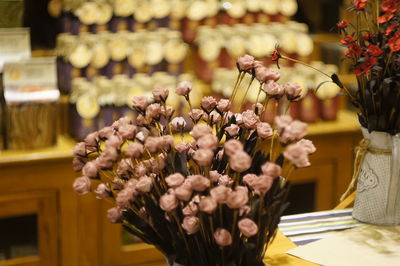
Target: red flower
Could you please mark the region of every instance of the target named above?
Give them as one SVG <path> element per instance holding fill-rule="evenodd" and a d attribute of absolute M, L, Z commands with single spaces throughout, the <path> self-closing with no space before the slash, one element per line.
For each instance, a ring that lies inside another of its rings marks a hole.
<path fill-rule="evenodd" d="M 389 47 L 392 52 L 396 52 L 400 50 L 400 32 L 397 32 L 393 37 L 389 39 L 388 44 L 389 42 Z"/>
<path fill-rule="evenodd" d="M 395 15 L 391 13 L 385 13 L 384 15 L 380 16 L 379 16 L 377 20 L 379 24 L 382 24 L 387 22 L 391 20 Z"/>
<path fill-rule="evenodd" d="M 394 31 L 400 26 L 400 24 L 396 23 L 397 24 L 393 24 L 387 27 L 385 31 L 385 35 L 387 36 L 389 35 Z"/>
<path fill-rule="evenodd" d="M 338 24 L 337 22 L 337 27 L 341 29 L 343 29 L 347 28 L 349 24 L 348 23 L 347 21 L 344 20 L 340 21 Z"/>
<path fill-rule="evenodd" d="M 363 37 L 363 40 L 367 41 L 371 41 L 373 36 L 371 32 L 366 33 Z"/>
<path fill-rule="evenodd" d="M 348 50 L 347 49 L 344 53 L 346 58 L 354 59 L 355 58 L 353 54 Z"/>
<path fill-rule="evenodd" d="M 367 0 L 354 0 L 354 7 L 357 11 L 361 11 L 365 9 L 367 2 Z"/>
<path fill-rule="evenodd" d="M 377 58 L 373 57 L 370 57 L 365 60 L 365 61 L 358 65 L 354 72 L 356 75 L 360 75 L 368 72 L 374 67 L 377 62 Z"/>
<path fill-rule="evenodd" d="M 383 52 L 379 46 L 375 45 L 369 45 L 367 48 L 367 53 L 368 53 L 372 56 L 376 57 L 380 56 Z"/>
<path fill-rule="evenodd" d="M 352 36 L 348 35 L 346 35 L 340 42 L 344 45 L 349 45 L 355 42 L 355 40 Z"/>
<path fill-rule="evenodd" d="M 351 44 L 349 47 L 349 51 L 350 51 L 354 54 L 358 55 L 358 56 L 362 54 L 362 50 L 360 45 L 355 43 Z"/>
<path fill-rule="evenodd" d="M 398 0 L 386 0 L 382 3 L 381 7 L 383 11 L 387 12 L 392 13 L 396 12 L 399 8 L 400 1 Z"/>
<path fill-rule="evenodd" d="M 275 49 L 274 50 L 272 54 L 272 61 L 275 61 L 273 62 L 277 61 L 282 57 L 280 53 L 277 48 Z"/>

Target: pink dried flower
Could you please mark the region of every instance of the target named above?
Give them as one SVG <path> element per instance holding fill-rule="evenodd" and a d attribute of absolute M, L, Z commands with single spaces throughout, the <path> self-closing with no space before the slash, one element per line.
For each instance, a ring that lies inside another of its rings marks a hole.
<path fill-rule="evenodd" d="M 116 190 L 122 190 L 124 187 L 124 183 L 120 178 L 116 177 L 112 180 L 111 184 L 113 189 Z"/>
<path fill-rule="evenodd" d="M 212 128 L 209 126 L 205 124 L 198 124 L 200 125 L 195 125 L 191 131 L 190 130 L 190 134 L 194 139 L 198 139 L 205 135 L 210 134 L 212 134 Z"/>
<path fill-rule="evenodd" d="M 231 103 L 230 103 L 229 99 L 220 99 L 217 104 L 217 110 L 221 112 L 221 113 L 229 111 L 230 107 L 231 107 Z"/>
<path fill-rule="evenodd" d="M 110 222 L 115 223 L 119 223 L 121 221 L 122 213 L 122 209 L 118 207 L 114 207 L 107 210 L 107 217 Z"/>
<path fill-rule="evenodd" d="M 194 122 L 196 123 L 203 117 L 204 113 L 204 111 L 199 109 L 192 109 L 190 113 L 189 111 L 189 115 Z"/>
<path fill-rule="evenodd" d="M 161 112 L 161 105 L 158 103 L 152 103 L 154 104 L 150 104 L 146 109 L 146 117 L 150 118 L 151 119 L 156 119 L 160 116 Z"/>
<path fill-rule="evenodd" d="M 174 140 L 173 136 L 169 135 L 165 135 L 161 137 L 161 148 L 165 150 L 169 150 L 174 144 Z"/>
<path fill-rule="evenodd" d="M 180 82 L 175 90 L 175 93 L 182 96 L 187 97 L 192 89 L 192 83 L 188 81 L 183 81 L 181 82 Z"/>
<path fill-rule="evenodd" d="M 307 133 L 307 124 L 297 120 L 295 120 L 287 126 L 285 127 L 283 132 L 280 136 L 280 138 L 281 142 L 286 143 L 289 141 L 298 140 L 304 137 Z"/>
<path fill-rule="evenodd" d="M 212 197 L 209 196 L 201 198 L 199 205 L 199 210 L 206 213 L 211 214 L 217 207 L 218 206 L 217 203 Z"/>
<path fill-rule="evenodd" d="M 123 142 L 123 141 L 119 136 L 115 135 L 111 135 L 106 141 L 105 143 L 107 148 L 109 147 L 112 148 L 119 149 L 121 146 Z"/>
<path fill-rule="evenodd" d="M 193 159 L 201 166 L 207 166 L 211 165 L 214 155 L 213 151 L 208 149 L 200 149 L 196 151 L 195 151 L 193 155 Z"/>
<path fill-rule="evenodd" d="M 136 184 L 136 190 L 140 192 L 145 193 L 150 192 L 150 191 L 152 187 L 152 179 L 150 177 L 146 176 L 141 176 L 143 177 L 140 177 L 138 182 Z"/>
<path fill-rule="evenodd" d="M 102 129 L 98 131 L 99 137 L 99 138 L 103 139 L 107 139 L 108 138 L 112 135 L 114 134 L 114 128 L 110 127 L 106 127 L 102 128 Z"/>
<path fill-rule="evenodd" d="M 245 127 L 251 129 L 253 129 L 257 127 L 257 123 L 259 123 L 259 117 L 254 113 L 255 112 L 251 110 L 247 110 L 242 113 L 243 121 Z"/>
<path fill-rule="evenodd" d="M 110 196 L 110 191 L 107 186 L 103 183 L 100 183 L 97 187 L 95 191 L 96 195 L 97 200 L 98 199 L 102 199 Z"/>
<path fill-rule="evenodd" d="M 205 111 L 209 113 L 215 108 L 217 104 L 217 100 L 214 97 L 210 96 L 206 96 L 201 99 L 201 106 Z"/>
<path fill-rule="evenodd" d="M 287 159 L 293 164 L 297 167 L 305 167 L 310 166 L 310 162 L 309 162 L 307 150 L 308 148 L 298 143 L 294 143 L 296 144 L 289 144 L 283 154 L 286 159 Z"/>
<path fill-rule="evenodd" d="M 139 177 L 145 175 L 147 172 L 147 168 L 142 164 L 137 164 L 134 169 L 134 172 L 137 177 Z"/>
<path fill-rule="evenodd" d="M 215 187 L 210 190 L 210 195 L 216 202 L 221 204 L 225 203 L 231 190 L 231 189 L 225 186 L 221 185 L 220 185 L 216 187 Z"/>
<path fill-rule="evenodd" d="M 130 140 L 135 138 L 137 131 L 137 127 L 134 125 L 128 124 L 124 124 L 126 125 L 121 125 L 118 130 L 118 131 L 120 135 L 123 139 L 130 139 Z"/>
<path fill-rule="evenodd" d="M 130 187 L 127 187 L 125 188 L 119 192 L 116 198 L 116 202 L 117 206 L 123 209 L 125 209 L 129 207 L 130 205 L 130 200 L 131 202 L 134 198 L 135 193 L 136 195 L 136 191 Z"/>
<path fill-rule="evenodd" d="M 255 60 L 253 56 L 247 54 L 238 58 L 237 63 L 240 72 L 241 71 L 248 71 L 254 67 L 254 64 Z"/>
<path fill-rule="evenodd" d="M 233 137 L 237 136 L 240 130 L 240 127 L 235 124 L 231 124 L 231 125 L 225 128 L 225 131 L 232 137 Z"/>
<path fill-rule="evenodd" d="M 91 184 L 91 182 L 89 178 L 85 176 L 81 176 L 83 177 L 76 178 L 73 184 L 73 189 L 77 194 L 82 195 L 87 193 L 90 192 Z"/>
<path fill-rule="evenodd" d="M 125 155 L 126 156 L 130 158 L 138 158 L 143 154 L 144 150 L 144 146 L 141 144 L 137 142 L 135 142 L 131 144 L 126 148 L 124 153 Z"/>
<path fill-rule="evenodd" d="M 280 132 L 287 126 L 291 124 L 293 120 L 291 116 L 287 115 L 282 115 L 280 116 L 276 116 L 275 119 L 275 124 L 279 132 Z"/>
<path fill-rule="evenodd" d="M 273 135 L 273 130 L 269 123 L 263 122 L 261 122 L 257 124 L 257 132 L 258 136 L 264 139 L 269 137 Z"/>
<path fill-rule="evenodd" d="M 182 227 L 186 232 L 189 235 L 195 234 L 199 229 L 199 220 L 197 217 L 191 216 L 185 216 L 183 220 Z"/>
<path fill-rule="evenodd" d="M 77 172 L 81 171 L 85 164 L 85 163 L 82 159 L 78 157 L 74 157 L 72 161 L 73 169 L 76 173 Z"/>
<path fill-rule="evenodd" d="M 203 115 L 203 119 L 207 122 L 212 123 L 210 124 L 215 124 L 216 122 L 220 121 L 221 117 L 221 115 L 216 111 L 214 110 L 212 111 L 208 114 L 209 115 L 205 114 Z"/>
<path fill-rule="evenodd" d="M 268 81 L 264 86 L 264 90 L 267 95 L 272 98 L 279 98 L 283 96 L 285 92 L 284 87 L 273 81 Z"/>
<path fill-rule="evenodd" d="M 116 149 L 112 147 L 109 147 L 104 150 L 104 152 L 97 158 L 103 158 L 103 159 L 111 162 L 115 162 L 118 158 L 118 153 Z"/>
<path fill-rule="evenodd" d="M 308 154 L 311 154 L 315 152 L 316 151 L 316 147 L 314 146 L 313 142 L 307 139 L 300 139 L 302 140 L 298 141 L 298 145 L 299 145 L 303 146 Z"/>
<path fill-rule="evenodd" d="M 251 209 L 250 206 L 246 205 L 240 208 L 239 209 L 239 216 L 246 216 L 249 212 L 250 214 Z"/>
<path fill-rule="evenodd" d="M 237 172 L 241 173 L 249 169 L 251 166 L 252 161 L 250 156 L 247 153 L 243 151 L 237 151 L 237 152 L 233 154 L 230 158 L 229 162 L 230 168 Z"/>
<path fill-rule="evenodd" d="M 256 114 L 260 114 L 264 111 L 264 107 L 261 103 L 257 103 L 252 105 L 252 111 L 253 109 Z"/>
<path fill-rule="evenodd" d="M 88 161 L 84 167 L 83 167 L 82 171 L 83 175 L 88 177 L 93 178 L 97 177 L 98 173 L 98 167 L 95 161 Z"/>
<path fill-rule="evenodd" d="M 187 177 L 190 182 L 192 190 L 199 191 L 203 191 L 209 187 L 210 185 L 210 180 L 207 178 L 201 175 L 191 175 Z"/>
<path fill-rule="evenodd" d="M 234 114 L 237 126 L 238 125 L 242 125 L 243 123 L 243 118 L 242 114 L 238 113 L 236 114 Z"/>
<path fill-rule="evenodd" d="M 211 134 L 208 134 L 203 136 L 197 140 L 197 144 L 200 149 L 214 149 L 217 147 L 218 143 L 218 141 L 217 137 Z"/>
<path fill-rule="evenodd" d="M 161 101 L 165 102 L 169 94 L 169 90 L 165 88 L 164 88 L 157 87 L 153 89 L 152 92 L 155 101 Z"/>
<path fill-rule="evenodd" d="M 210 171 L 209 174 L 210 180 L 213 182 L 217 182 L 219 178 L 221 175 L 221 174 L 217 172 L 219 171 L 214 170 L 212 171 Z"/>
<path fill-rule="evenodd" d="M 85 145 L 86 143 L 86 148 L 91 151 L 93 151 L 97 150 L 99 138 L 99 134 L 98 132 L 94 132 L 87 135 L 88 136 L 84 139 Z"/>
<path fill-rule="evenodd" d="M 224 149 L 220 149 L 222 150 L 218 151 L 216 158 L 219 160 L 222 160 L 224 153 Z"/>
<path fill-rule="evenodd" d="M 280 74 L 280 73 L 272 69 L 267 69 L 266 72 L 267 72 L 266 75 L 266 80 L 270 80 L 275 82 L 279 80 L 281 75 Z"/>
<path fill-rule="evenodd" d="M 293 101 L 300 98 L 302 90 L 302 89 L 297 83 L 289 82 L 284 85 L 284 89 L 287 97 L 289 101 Z"/>
<path fill-rule="evenodd" d="M 185 216 L 195 216 L 198 212 L 198 205 L 192 201 L 190 202 L 186 205 L 187 206 L 183 208 L 182 211 Z"/>
<path fill-rule="evenodd" d="M 161 108 L 161 113 L 166 119 L 170 119 L 171 118 L 175 111 L 172 106 L 167 105 L 164 107 L 163 105 Z"/>
<path fill-rule="evenodd" d="M 258 175 L 252 174 L 246 174 L 243 178 L 243 183 L 251 187 L 252 187 L 252 185 L 258 177 L 256 176 Z"/>
<path fill-rule="evenodd" d="M 227 197 L 226 203 L 229 208 L 240 208 L 244 206 L 248 201 L 248 193 L 244 190 L 240 190 L 236 189 L 236 191 L 234 191 L 228 194 L 228 199 Z"/>
<path fill-rule="evenodd" d="M 126 188 L 132 191 L 133 193 L 136 189 L 136 185 L 138 182 L 139 181 L 135 178 L 132 178 L 130 179 L 125 183 L 124 188 Z M 134 193 L 135 195 L 137 194 L 135 193 Z"/>
<path fill-rule="evenodd" d="M 149 125 L 149 121 L 141 114 L 139 114 L 138 116 L 137 114 L 136 120 L 136 124 L 139 126 L 144 126 Z"/>
<path fill-rule="evenodd" d="M 264 83 L 268 81 L 268 73 L 267 68 L 262 65 L 257 65 L 259 66 L 255 67 L 255 76 L 257 80 L 261 83 Z"/>
<path fill-rule="evenodd" d="M 232 244 L 232 237 L 228 230 L 222 228 L 218 228 L 214 233 L 214 238 L 216 242 L 219 246 L 228 246 Z"/>
<path fill-rule="evenodd" d="M 237 140 L 233 139 L 226 141 L 224 145 L 224 150 L 227 155 L 231 157 L 232 156 L 237 152 L 239 151 L 243 151 L 243 146 L 241 142 Z"/>
<path fill-rule="evenodd" d="M 161 141 L 163 140 L 158 137 L 154 137 L 148 136 L 150 137 L 147 137 L 144 144 L 145 148 L 149 150 L 152 153 L 156 153 L 161 147 Z"/>
<path fill-rule="evenodd" d="M 183 175 L 180 173 L 174 173 L 176 174 L 169 175 L 165 180 L 168 186 L 174 188 L 178 187 L 179 186 L 183 183 L 185 179 Z"/>
<path fill-rule="evenodd" d="M 135 96 L 132 101 L 133 105 L 133 107 L 138 109 L 142 111 L 144 111 L 148 105 L 148 100 L 146 96 Z"/>
<path fill-rule="evenodd" d="M 272 185 L 273 181 L 273 177 L 265 175 L 261 175 L 254 181 L 251 187 L 254 191 L 255 194 L 259 195 L 263 195 L 268 192 Z"/>
<path fill-rule="evenodd" d="M 189 201 L 192 195 L 193 190 L 192 192 L 191 185 L 189 184 L 183 183 L 183 184 L 176 188 L 175 188 L 174 192 L 176 197 L 180 200 L 185 201 Z"/>
<path fill-rule="evenodd" d="M 160 208 L 165 211 L 168 212 L 169 212 L 175 209 L 178 205 L 178 201 L 175 195 L 171 194 L 164 194 L 160 199 Z"/>
<path fill-rule="evenodd" d="M 176 151 L 179 152 L 186 152 L 188 151 L 190 147 L 189 143 L 186 142 L 182 142 L 175 145 L 175 147 Z"/>
<path fill-rule="evenodd" d="M 274 178 L 280 176 L 282 171 L 281 167 L 278 165 L 272 162 L 267 162 L 261 166 L 261 169 L 264 175 L 266 175 L 270 176 Z"/>
<path fill-rule="evenodd" d="M 85 157 L 87 156 L 86 151 L 86 147 L 85 142 L 80 142 L 76 144 L 73 150 L 73 155 L 76 156 Z"/>
<path fill-rule="evenodd" d="M 241 219 L 238 223 L 238 227 L 242 234 L 246 236 L 246 237 L 250 237 L 256 235 L 258 231 L 258 226 L 252 220 L 248 218 L 243 218 L 245 219 Z"/>
<path fill-rule="evenodd" d="M 182 117 L 176 117 L 171 121 L 172 129 L 172 130 L 176 131 L 180 131 L 186 127 L 186 122 L 184 118 Z"/>
<path fill-rule="evenodd" d="M 233 181 L 228 175 L 220 175 L 220 177 L 218 179 L 218 185 L 228 185 L 234 182 Z"/>

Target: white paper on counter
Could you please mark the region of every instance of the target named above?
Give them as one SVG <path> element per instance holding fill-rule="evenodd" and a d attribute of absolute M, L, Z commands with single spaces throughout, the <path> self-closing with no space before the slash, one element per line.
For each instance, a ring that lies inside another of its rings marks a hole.
<path fill-rule="evenodd" d="M 355 228 L 336 233 L 329 237 L 306 245 L 297 247 L 287 252 L 287 253 L 318 264 L 329 266 L 366 266 L 371 265 L 400 266 L 400 226 L 382 226 L 364 225 Z"/>

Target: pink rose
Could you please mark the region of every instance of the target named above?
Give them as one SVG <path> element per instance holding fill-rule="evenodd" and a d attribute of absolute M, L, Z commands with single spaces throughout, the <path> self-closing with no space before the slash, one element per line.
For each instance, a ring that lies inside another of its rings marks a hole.
<path fill-rule="evenodd" d="M 232 137 L 233 137 L 237 136 L 240 130 L 240 127 L 235 124 L 231 124 L 231 125 L 225 128 L 225 131 Z"/>
<path fill-rule="evenodd" d="M 217 110 L 221 112 L 221 113 L 229 111 L 230 107 L 231 107 L 231 103 L 230 103 L 229 99 L 220 99 L 217 104 Z"/>
<path fill-rule="evenodd" d="M 183 175 L 179 173 L 174 173 L 176 174 L 169 175 L 165 180 L 168 186 L 174 188 L 178 187 L 179 186 L 183 183 L 185 179 Z"/>
<path fill-rule="evenodd" d="M 98 199 L 102 199 L 110 196 L 110 192 L 111 193 L 107 186 L 103 183 L 100 183 L 97 187 L 95 191 L 96 195 L 97 200 Z"/>
<path fill-rule="evenodd" d="M 245 127 L 251 129 L 253 129 L 257 127 L 257 123 L 259 122 L 259 117 L 254 113 L 255 112 L 251 110 L 247 110 L 242 113 L 243 121 Z"/>
<path fill-rule="evenodd" d="M 212 171 L 210 171 L 209 174 L 210 180 L 213 182 L 217 182 L 219 178 L 221 175 L 221 174 L 217 172 L 219 171 L 214 170 Z"/>
<path fill-rule="evenodd" d="M 270 162 L 267 162 L 261 166 L 261 169 L 264 175 L 266 175 L 270 176 L 274 178 L 280 176 L 281 174 L 282 170 L 280 166 L 274 163 Z"/>
<path fill-rule="evenodd" d="M 236 153 L 231 156 L 229 162 L 230 168 L 239 173 L 243 172 L 249 169 L 251 166 L 252 161 L 251 158 L 246 152 L 242 151 L 237 151 Z"/>
<path fill-rule="evenodd" d="M 165 102 L 169 94 L 169 90 L 165 88 L 164 88 L 157 87 L 153 89 L 152 92 L 155 101 L 161 101 Z"/>
<path fill-rule="evenodd" d="M 203 116 L 204 121 L 208 122 L 209 123 L 214 124 L 218 122 L 219 120 L 220 122 L 221 116 L 217 111 L 213 110 L 214 111 L 211 111 L 209 115 L 205 114 Z"/>
<path fill-rule="evenodd" d="M 220 175 L 220 177 L 218 179 L 218 185 L 228 185 L 234 182 L 233 181 L 228 175 Z"/>
<path fill-rule="evenodd" d="M 248 218 L 243 218 L 245 219 L 241 219 L 238 223 L 238 227 L 242 234 L 246 236 L 246 237 L 250 237 L 256 235 L 258 231 L 258 226 L 252 220 Z"/>
<path fill-rule="evenodd" d="M 214 97 L 210 96 L 206 96 L 201 99 L 201 106 L 205 111 L 209 113 L 210 112 L 215 108 L 217 104 L 217 101 Z"/>
<path fill-rule="evenodd" d="M 161 137 L 161 148 L 165 150 L 169 150 L 174 144 L 174 140 L 173 136 L 169 135 L 166 135 Z"/>
<path fill-rule="evenodd" d="M 227 199 L 229 194 L 231 191 L 231 189 L 225 186 L 221 185 L 215 187 L 210 190 L 210 195 L 216 202 L 221 204 L 226 202 Z"/>
<path fill-rule="evenodd" d="M 185 183 L 179 186 L 180 187 L 175 188 L 174 192 L 176 197 L 181 200 L 184 201 L 189 201 L 192 195 L 193 190 L 192 192 L 191 185 L 189 184 L 185 184 Z"/>
<path fill-rule="evenodd" d="M 132 178 L 130 179 L 125 183 L 124 188 L 126 188 L 133 192 L 134 195 L 136 195 L 136 186 L 138 182 L 139 181 L 135 178 Z"/>
<path fill-rule="evenodd" d="M 185 142 L 182 142 L 175 145 L 175 147 L 176 151 L 179 152 L 187 152 L 190 147 L 189 143 Z"/>
<path fill-rule="evenodd" d="M 123 140 L 119 137 L 115 135 L 112 135 L 106 140 L 105 145 L 106 143 L 106 147 L 110 147 L 112 148 L 119 149 L 121 146 L 123 142 Z"/>
<path fill-rule="evenodd" d="M 116 177 L 112 180 L 111 184 L 113 189 L 116 190 L 122 190 L 124 187 L 124 183 L 120 178 Z"/>
<path fill-rule="evenodd" d="M 199 229 L 199 220 L 197 217 L 191 216 L 185 216 L 183 220 L 182 227 L 186 232 L 189 235 L 195 234 Z"/>
<path fill-rule="evenodd" d="M 152 179 L 150 177 L 146 176 L 142 176 L 141 178 L 140 176 L 138 183 L 137 181 L 136 187 L 137 191 L 144 193 L 150 192 L 150 191 L 152 187 Z"/>
<path fill-rule="evenodd" d="M 268 192 L 272 185 L 273 181 L 273 177 L 265 175 L 261 175 L 254 181 L 251 187 L 254 191 L 255 194 L 259 195 L 263 195 Z"/>
<path fill-rule="evenodd" d="M 198 212 L 198 208 L 197 204 L 191 201 L 192 202 L 190 202 L 186 205 L 187 206 L 183 208 L 182 211 L 185 216 L 195 216 Z"/>
<path fill-rule="evenodd" d="M 243 115 L 239 113 L 235 114 L 234 114 L 237 126 L 238 125 L 242 125 L 243 123 Z"/>
<path fill-rule="evenodd" d="M 252 111 L 253 109 L 256 114 L 260 114 L 264 111 L 264 107 L 261 103 L 257 103 L 252 105 Z"/>
<path fill-rule="evenodd" d="M 170 119 L 174 113 L 175 111 L 172 106 L 167 105 L 164 107 L 163 105 L 161 108 L 161 113 L 165 118 Z"/>
<path fill-rule="evenodd" d="M 293 120 L 291 116 L 287 115 L 282 115 L 280 116 L 276 116 L 275 119 L 275 124 L 279 132 L 280 132 L 287 126 L 291 124 Z"/>
<path fill-rule="evenodd" d="M 298 141 L 298 145 L 299 145 L 303 146 L 308 154 L 311 154 L 315 152 L 316 150 L 315 145 L 314 147 L 313 142 L 307 139 L 300 139 L 302 140 Z"/>
<path fill-rule="evenodd" d="M 139 164 L 135 166 L 134 171 L 134 172 L 137 177 L 143 176 L 147 173 L 147 169 L 143 164 Z"/>
<path fill-rule="evenodd" d="M 188 97 L 189 94 L 192 89 L 192 83 L 188 81 L 184 81 L 180 82 L 175 90 L 175 93 L 182 96 Z"/>
<path fill-rule="evenodd" d="M 237 140 L 233 139 L 226 141 L 224 145 L 224 150 L 227 155 L 231 157 L 232 156 L 237 152 L 239 151 L 243 151 L 243 146 L 241 142 Z"/>
<path fill-rule="evenodd" d="M 252 187 L 252 185 L 258 177 L 256 176 L 258 175 L 252 174 L 246 174 L 243 178 L 243 183 L 249 186 L 250 187 Z"/>
<path fill-rule="evenodd" d="M 77 172 L 81 171 L 85 164 L 85 163 L 82 159 L 78 157 L 74 157 L 72 161 L 73 169 L 76 173 Z"/>
<path fill-rule="evenodd" d="M 184 118 L 182 117 L 176 117 L 171 121 L 172 129 L 172 130 L 176 131 L 180 131 L 186 127 L 186 122 Z"/>
<path fill-rule="evenodd" d="M 277 83 L 273 81 L 268 81 L 264 86 L 264 90 L 267 95 L 272 98 L 279 98 L 284 95 L 285 92 L 284 87 L 283 87 Z"/>
<path fill-rule="evenodd" d="M 86 155 L 86 147 L 85 142 L 80 142 L 76 144 L 73 150 L 73 155 L 75 156 L 86 157 L 87 153 Z"/>
<path fill-rule="evenodd" d="M 108 148 L 98 157 L 97 157 L 95 161 L 99 169 L 107 169 L 112 167 L 114 162 L 118 157 L 118 153 L 117 153 L 116 149 L 112 149 Z"/>
<path fill-rule="evenodd" d="M 121 125 L 118 130 L 118 131 L 120 135 L 123 139 L 134 139 L 136 135 L 137 131 L 137 127 L 133 125 L 129 124 L 124 124 L 126 125 Z"/>
<path fill-rule="evenodd" d="M 144 144 L 145 148 L 149 150 L 152 153 L 156 153 L 161 147 L 161 141 L 163 140 L 158 137 L 154 137 L 148 136 L 150 137 L 147 137 Z"/>
<path fill-rule="evenodd" d="M 273 135 L 273 130 L 269 124 L 265 122 L 261 122 L 257 124 L 257 132 L 258 136 L 264 139 L 269 137 Z"/>
<path fill-rule="evenodd" d="M 98 173 L 98 167 L 95 161 L 88 161 L 84 167 L 83 167 L 82 171 L 83 175 L 89 177 L 93 178 L 97 177 Z"/>
<path fill-rule="evenodd" d="M 287 97 L 289 101 L 292 101 L 300 98 L 302 90 L 302 89 L 297 83 L 289 82 L 284 85 L 284 89 Z"/>
<path fill-rule="evenodd" d="M 216 242 L 219 246 L 227 246 L 232 244 L 232 239 L 231 235 L 227 230 L 222 228 L 218 228 L 214 233 L 214 238 Z"/>
<path fill-rule="evenodd" d="M 160 208 L 165 211 L 168 212 L 169 212 L 175 209 L 178 205 L 178 201 L 175 195 L 171 194 L 164 194 L 160 199 Z"/>
<path fill-rule="evenodd" d="M 244 190 L 237 190 L 230 193 L 229 193 L 227 198 L 226 203 L 228 207 L 234 209 L 243 207 L 248 201 L 248 193 Z"/>
<path fill-rule="evenodd" d="M 90 192 L 91 184 L 91 182 L 89 178 L 85 176 L 81 176 L 83 177 L 76 178 L 73 184 L 73 189 L 77 194 L 82 195 L 87 193 Z"/>
<path fill-rule="evenodd" d="M 211 134 L 208 134 L 203 136 L 197 140 L 197 145 L 198 145 L 200 149 L 215 149 L 218 145 L 218 138 Z"/>
<path fill-rule="evenodd" d="M 298 140 L 304 137 L 307 133 L 307 128 L 308 128 L 307 124 L 297 120 L 295 120 L 287 126 L 284 129 L 281 133 L 279 137 L 281 142 L 286 143 L 290 141 Z"/>
<path fill-rule="evenodd" d="M 286 159 L 287 159 L 293 164 L 297 167 L 301 168 L 302 167 L 306 167 L 311 165 L 308 158 L 307 147 L 298 143 L 294 143 L 296 144 L 291 144 L 286 147 L 286 149 L 283 154 Z"/>
<path fill-rule="evenodd" d="M 207 178 L 201 175 L 191 175 L 187 177 L 190 182 L 192 189 L 196 191 L 203 191 L 209 187 L 210 185 L 210 180 Z"/>
<path fill-rule="evenodd" d="M 103 139 L 107 138 L 113 134 L 114 134 L 114 128 L 110 127 L 106 127 L 102 128 L 102 129 L 98 131 L 99 137 L 99 138 Z"/>
<path fill-rule="evenodd" d="M 279 80 L 281 75 L 280 74 L 280 73 L 272 69 L 267 69 L 266 72 L 267 72 L 266 75 L 266 80 L 270 80 L 275 82 Z"/>
<path fill-rule="evenodd" d="M 199 207 L 200 211 L 205 212 L 209 214 L 216 210 L 217 206 L 217 202 L 211 197 L 208 196 L 206 197 L 201 198 L 199 205 Z"/>
<path fill-rule="evenodd" d="M 239 210 L 239 216 L 245 216 L 250 213 L 251 210 L 250 206 L 244 205 L 246 206 L 241 207 Z"/>
<path fill-rule="evenodd" d="M 261 83 L 264 83 L 268 81 L 268 73 L 267 68 L 261 65 L 262 66 L 259 66 L 255 67 L 255 76 L 257 80 Z"/>
<path fill-rule="evenodd" d="M 135 189 L 134 191 L 130 186 L 125 188 L 119 192 L 116 198 L 116 202 L 117 206 L 123 209 L 125 209 L 129 207 L 130 205 L 130 201 L 134 199 L 134 196 L 136 193 Z"/>
<path fill-rule="evenodd" d="M 124 153 L 125 155 L 126 156 L 130 158 L 138 158 L 143 154 L 144 150 L 144 146 L 141 144 L 137 142 L 133 142 L 135 143 L 130 144 L 126 149 Z"/>
<path fill-rule="evenodd" d="M 203 116 L 205 114 L 203 110 L 197 109 L 192 109 L 189 113 L 190 118 L 195 122 L 193 123 L 197 123 Z"/>
<path fill-rule="evenodd" d="M 205 124 L 198 124 L 200 125 L 195 125 L 191 131 L 190 130 L 190 134 L 194 139 L 198 139 L 205 135 L 210 134 L 212 134 L 212 128 L 209 126 Z"/>
<path fill-rule="evenodd" d="M 160 116 L 161 112 L 161 105 L 158 103 L 152 103 L 154 104 L 150 104 L 146 109 L 146 117 L 152 119 L 156 119 Z"/>
<path fill-rule="evenodd" d="M 86 143 L 86 148 L 91 151 L 96 151 L 98 146 L 99 137 L 99 133 L 98 132 L 94 132 L 87 135 L 88 136 L 84 139 L 85 145 Z"/>
<path fill-rule="evenodd" d="M 119 223 L 121 221 L 122 213 L 122 209 L 118 207 L 114 207 L 107 210 L 107 218 L 108 218 L 110 222 L 115 223 Z"/>
<path fill-rule="evenodd" d="M 195 152 L 193 155 L 193 159 L 201 166 L 207 166 L 211 165 L 214 155 L 213 151 L 212 150 L 204 149 L 200 149 L 196 151 Z"/>
<path fill-rule="evenodd" d="M 142 114 L 138 114 L 140 115 L 137 115 L 136 120 L 136 124 L 139 126 L 145 126 L 149 124 L 150 123 Z"/>
<path fill-rule="evenodd" d="M 248 71 L 254 67 L 254 64 L 255 60 L 253 56 L 247 54 L 238 58 L 237 63 L 240 72 L 241 71 Z"/>
<path fill-rule="evenodd" d="M 148 102 L 147 97 L 143 96 L 135 96 L 132 101 L 133 105 L 133 107 L 142 111 L 144 111 L 148 105 Z"/>

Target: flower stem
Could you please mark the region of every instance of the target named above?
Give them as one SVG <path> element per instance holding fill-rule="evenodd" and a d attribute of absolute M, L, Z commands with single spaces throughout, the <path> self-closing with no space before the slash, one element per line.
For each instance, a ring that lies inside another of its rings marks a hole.
<path fill-rule="evenodd" d="M 253 81 L 254 81 L 255 77 L 253 76 L 251 79 L 251 80 L 246 90 L 241 102 L 239 106 L 239 108 L 243 108 L 242 107 L 245 101 L 249 90 Z"/>

